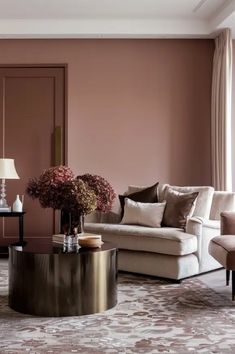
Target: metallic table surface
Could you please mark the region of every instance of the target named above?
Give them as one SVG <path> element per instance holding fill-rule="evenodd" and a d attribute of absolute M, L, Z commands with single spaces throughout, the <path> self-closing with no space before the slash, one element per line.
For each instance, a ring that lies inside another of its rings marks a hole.
<path fill-rule="evenodd" d="M 29 244 L 24 247 L 11 245 L 9 248 L 9 306 L 13 309 L 23 313 L 42 316 L 73 316 L 89 314 L 104 311 L 116 305 L 117 301 L 117 249 L 112 245 L 106 242 L 101 248 L 93 249 L 87 249 L 81 248 L 72 253 L 63 253 L 63 248 L 58 245 L 54 247 L 52 243 L 39 247 L 34 247 Z"/>

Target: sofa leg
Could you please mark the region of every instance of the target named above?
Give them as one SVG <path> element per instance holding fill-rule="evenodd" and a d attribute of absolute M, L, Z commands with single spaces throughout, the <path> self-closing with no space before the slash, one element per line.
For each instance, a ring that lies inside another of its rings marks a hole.
<path fill-rule="evenodd" d="M 230 270 L 226 270 L 226 286 L 230 285 L 229 284 L 230 276 Z"/>
<path fill-rule="evenodd" d="M 235 299 L 235 271 L 232 271 L 232 301 L 234 301 Z"/>

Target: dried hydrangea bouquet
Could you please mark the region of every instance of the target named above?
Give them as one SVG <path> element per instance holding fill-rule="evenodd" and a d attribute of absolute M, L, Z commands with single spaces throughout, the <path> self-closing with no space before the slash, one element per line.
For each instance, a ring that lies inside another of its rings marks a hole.
<path fill-rule="evenodd" d="M 111 210 L 116 195 L 112 187 L 107 180 L 98 175 L 86 174 L 76 177 L 70 168 L 65 166 L 56 166 L 48 169 L 43 172 L 38 179 L 36 178 L 30 179 L 27 186 L 26 192 L 31 198 L 39 200 L 40 204 L 43 208 L 52 208 L 55 210 L 61 210 L 62 230 L 64 233 L 69 234 L 79 232 L 83 232 L 83 224 L 84 216 L 95 210 L 98 210 L 102 212 L 107 212 Z"/>

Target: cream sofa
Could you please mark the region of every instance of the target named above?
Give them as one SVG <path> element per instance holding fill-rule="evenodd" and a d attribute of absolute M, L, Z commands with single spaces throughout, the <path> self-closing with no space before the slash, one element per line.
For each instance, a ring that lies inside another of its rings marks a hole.
<path fill-rule="evenodd" d="M 181 192 L 199 192 L 191 217 L 188 218 L 185 231 L 182 229 L 169 227 L 153 228 L 142 226 L 120 224 L 120 209 L 116 205 L 116 209 L 107 215 L 97 213 L 85 221 L 85 231 L 95 233 L 102 234 L 103 240 L 111 242 L 119 248 L 118 265 L 119 270 L 156 276 L 178 280 L 221 267 L 221 265 L 213 258 L 208 254 L 208 246 L 211 239 L 220 234 L 220 211 L 235 211 L 235 193 L 221 192 L 216 192 L 213 187 L 181 187 L 173 186 L 171 187 Z M 158 186 L 158 196 L 159 202 L 164 201 L 164 193 L 167 185 L 163 184 Z M 135 187 L 129 187 L 128 194 L 141 188 Z"/>

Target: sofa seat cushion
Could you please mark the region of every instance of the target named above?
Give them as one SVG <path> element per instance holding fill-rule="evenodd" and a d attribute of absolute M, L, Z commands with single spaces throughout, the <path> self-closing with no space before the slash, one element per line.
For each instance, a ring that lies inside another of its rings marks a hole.
<path fill-rule="evenodd" d="M 151 228 L 142 226 L 117 224 L 85 223 L 85 231 L 93 233 L 101 234 L 103 241 L 113 242 L 120 249 L 150 252 L 172 255 L 186 255 L 197 251 L 197 237 L 186 233 L 181 229 L 169 227 L 155 228 Z"/>

